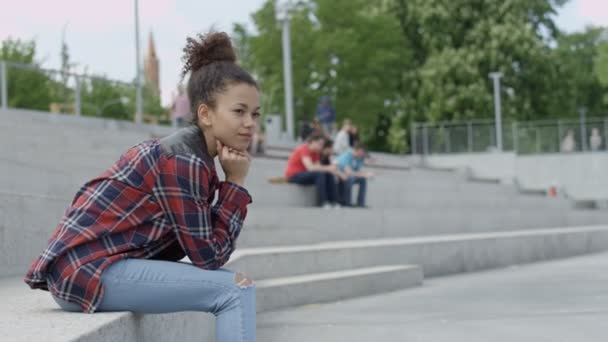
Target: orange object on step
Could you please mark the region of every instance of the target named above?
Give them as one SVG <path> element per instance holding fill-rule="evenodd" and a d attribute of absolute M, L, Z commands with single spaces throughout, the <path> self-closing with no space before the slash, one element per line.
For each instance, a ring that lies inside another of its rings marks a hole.
<path fill-rule="evenodd" d="M 551 197 L 557 197 L 557 190 L 556 186 L 550 186 L 548 192 L 548 196 Z"/>

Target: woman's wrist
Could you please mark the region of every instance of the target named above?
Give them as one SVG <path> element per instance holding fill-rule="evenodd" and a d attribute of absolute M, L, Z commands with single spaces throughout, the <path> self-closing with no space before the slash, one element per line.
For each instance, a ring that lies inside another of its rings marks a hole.
<path fill-rule="evenodd" d="M 228 177 L 226 177 L 226 181 L 232 183 L 236 184 L 240 186 L 244 186 L 244 178 Z"/>

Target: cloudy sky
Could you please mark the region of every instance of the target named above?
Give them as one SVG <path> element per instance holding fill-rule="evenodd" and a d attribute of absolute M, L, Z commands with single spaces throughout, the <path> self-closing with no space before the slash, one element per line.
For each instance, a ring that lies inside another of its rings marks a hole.
<path fill-rule="evenodd" d="M 72 60 L 78 64 L 78 72 L 86 67 L 89 72 L 125 81 L 133 80 L 135 74 L 134 21 L 134 11 L 133 0 L 53 0 L 20 0 L 16 1 L 2 0 L 0 19 L 0 40 L 10 37 L 36 40 L 39 58 L 47 68 L 59 68 L 62 29 L 66 26 L 66 40 L 69 46 Z M 140 0 L 140 37 L 142 44 L 142 54 L 145 53 L 149 32 L 153 32 L 161 67 L 161 88 L 164 104 L 169 103 L 178 80 L 181 66 L 181 51 L 185 43 L 185 37 L 212 27 L 221 30 L 230 31 L 234 22 L 246 23 L 251 27 L 250 14 L 260 7 L 265 0 Z M 582 30 L 588 24 L 608 26 L 608 0 L 570 0 L 569 4 L 560 10 L 557 20 L 558 26 L 568 31 Z"/>

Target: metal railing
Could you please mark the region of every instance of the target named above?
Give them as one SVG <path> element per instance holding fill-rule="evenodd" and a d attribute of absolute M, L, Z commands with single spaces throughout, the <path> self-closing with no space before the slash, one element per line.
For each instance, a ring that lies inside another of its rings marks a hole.
<path fill-rule="evenodd" d="M 96 116 L 106 116 L 117 119 L 134 120 L 136 85 L 132 83 L 113 80 L 101 77 L 43 68 L 32 65 L 0 60 L 0 108 L 5 109 L 11 108 L 36 110 L 54 112 L 66 114 Z"/>
<path fill-rule="evenodd" d="M 583 118 L 577 119 L 560 119 L 536 121 L 505 122 L 502 129 L 503 141 L 503 151 L 513 151 L 519 154 L 561 153 L 595 151 L 608 151 L 606 140 L 608 136 L 608 117 Z M 427 155 L 432 154 L 467 153 L 496 151 L 496 128 L 493 120 L 473 120 L 464 122 L 418 123 L 412 124 L 410 137 L 413 154 Z"/>

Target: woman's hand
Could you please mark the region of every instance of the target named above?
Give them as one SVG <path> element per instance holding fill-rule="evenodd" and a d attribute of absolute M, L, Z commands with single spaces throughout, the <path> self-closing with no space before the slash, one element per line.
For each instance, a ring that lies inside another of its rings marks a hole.
<path fill-rule="evenodd" d="M 250 167 L 251 159 L 248 153 L 243 151 L 239 151 L 224 145 L 218 140 L 216 141 L 219 161 L 226 176 L 226 181 L 228 181 L 243 186 Z"/>

